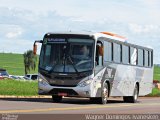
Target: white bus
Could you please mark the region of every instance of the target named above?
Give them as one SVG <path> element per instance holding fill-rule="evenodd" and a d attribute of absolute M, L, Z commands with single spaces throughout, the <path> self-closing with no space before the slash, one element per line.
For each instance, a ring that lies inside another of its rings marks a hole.
<path fill-rule="evenodd" d="M 40 95 L 52 95 L 53 102 L 60 102 L 64 96 L 71 97 L 85 97 L 103 104 L 107 103 L 108 97 L 113 96 L 122 96 L 125 102 L 129 102 L 136 103 L 138 96 L 143 96 L 148 94 L 152 92 L 153 72 L 153 50 L 149 48 L 140 46 L 133 44 L 127 43 L 124 37 L 111 33 L 107 32 L 93 33 L 74 33 L 70 32 L 68 33 L 49 33 L 45 34 L 43 40 L 35 41 L 34 46 L 34 52 L 36 55 L 36 48 L 37 50 L 36 42 L 42 43 L 39 62 L 39 83 L 38 81 Z"/>

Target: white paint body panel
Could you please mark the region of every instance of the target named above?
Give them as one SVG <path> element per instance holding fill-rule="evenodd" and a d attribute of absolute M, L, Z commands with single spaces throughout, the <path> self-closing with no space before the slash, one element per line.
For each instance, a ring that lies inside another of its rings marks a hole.
<path fill-rule="evenodd" d="M 138 67 L 136 66 L 122 65 L 118 64 L 120 65 L 115 65 L 117 66 L 115 76 L 114 78 L 110 96 L 133 96 L 133 93 L 135 86 L 136 83 L 139 83 L 139 95 L 142 96 L 146 95 L 150 93 L 151 93 L 152 89 L 153 77 L 153 69 L 151 68 Z"/>

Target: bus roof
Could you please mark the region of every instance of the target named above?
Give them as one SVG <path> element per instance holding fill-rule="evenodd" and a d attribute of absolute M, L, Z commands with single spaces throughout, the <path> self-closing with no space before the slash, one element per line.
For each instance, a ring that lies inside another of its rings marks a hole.
<path fill-rule="evenodd" d="M 55 34 L 64 34 L 79 35 L 83 35 L 94 36 L 95 38 L 104 37 L 116 40 L 124 42 L 126 42 L 126 38 L 117 34 L 109 32 L 93 32 L 87 31 L 83 32 L 85 31 L 81 32 L 76 32 L 68 31 L 66 32 L 56 32 L 52 33 L 52 32 L 46 34 L 46 35 L 49 34 L 47 35 L 52 34 L 52 35 Z"/>
<path fill-rule="evenodd" d="M 94 37 L 96 40 L 101 37 L 111 39 L 109 40 L 119 42 L 121 43 L 132 46 L 132 47 L 143 48 L 150 50 L 154 50 L 151 48 L 145 47 L 138 45 L 130 43 L 127 42 L 127 38 L 124 37 L 114 33 L 108 32 L 93 32 L 87 31 L 83 32 L 85 31 L 81 32 L 76 32 L 69 31 L 65 32 L 56 32 L 52 33 L 54 32 L 49 32 L 45 34 L 45 36 L 54 35 L 54 34 L 56 35 L 60 34 L 59 35 L 63 34 L 61 35 L 84 35 Z"/>
<path fill-rule="evenodd" d="M 90 36 L 94 34 L 91 32 L 76 32 L 69 31 L 65 32 L 50 32 L 45 34 L 48 35 L 53 34 L 51 35 L 58 34 L 63 34 L 64 36 L 64 34 L 68 35 L 66 34 L 75 35 L 89 35 Z"/>

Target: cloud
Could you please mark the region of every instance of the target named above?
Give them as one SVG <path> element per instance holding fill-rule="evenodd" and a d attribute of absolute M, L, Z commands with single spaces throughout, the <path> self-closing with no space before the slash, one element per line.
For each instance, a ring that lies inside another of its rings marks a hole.
<path fill-rule="evenodd" d="M 29 49 L 32 49 L 32 42 L 25 40 L 21 40 L 23 39 L 17 40 L 19 39 L 16 40 L 12 39 L 14 40 L 6 39 L 5 40 L 1 40 L 1 43 L 4 43 L 2 44 L 0 44 L 0 52 L 4 51 L 5 52 L 20 53 L 24 53 L 21 51 L 25 51 Z"/>
<path fill-rule="evenodd" d="M 159 25 L 160 18 L 156 15 L 157 20 L 152 20 L 152 18 L 156 18 L 148 13 L 149 10 L 144 9 L 145 4 L 142 2 L 139 4 L 135 3 L 130 5 L 126 3 L 111 2 L 107 3 L 111 5 L 107 6 L 107 9 L 104 0 L 103 3 L 94 1 L 93 3 L 87 1 L 85 5 L 81 8 L 79 5 L 74 2 L 68 2 L 66 5 L 58 6 L 58 3 L 55 3 L 55 9 L 48 9 L 44 7 L 45 11 L 41 12 L 38 12 L 34 10 L 29 10 L 25 5 L 25 9 L 12 7 L 10 8 L 4 7 L 0 7 L 0 42 L 4 44 L 0 44 L 0 51 L 4 50 L 8 52 L 13 52 L 22 53 L 27 50 L 32 48 L 35 39 L 36 40 L 43 39 L 43 35 L 47 32 L 62 31 L 91 31 L 95 32 L 106 31 L 113 32 L 121 35 L 127 37 L 129 42 L 140 45 L 145 46 L 149 45 L 155 49 L 156 62 L 159 63 L 158 56 L 160 58 L 159 52 L 160 48 L 158 47 L 159 43 L 160 35 L 159 37 L 160 29 L 160 23 Z M 157 8 L 153 10 L 156 11 Z M 137 4 L 135 7 L 134 4 Z M 69 7 L 69 10 L 66 8 Z"/>
<path fill-rule="evenodd" d="M 22 35 L 23 31 L 22 28 L 18 27 L 14 26 L 16 27 L 11 28 L 10 30 L 6 35 L 7 38 L 12 39 L 18 38 L 18 37 Z"/>
<path fill-rule="evenodd" d="M 160 32 L 160 26 L 156 25 L 151 25 L 153 24 L 148 25 L 144 25 L 134 24 L 129 24 L 129 28 L 133 33 L 140 34 L 145 33 L 150 34 L 151 33 L 153 35 Z"/>

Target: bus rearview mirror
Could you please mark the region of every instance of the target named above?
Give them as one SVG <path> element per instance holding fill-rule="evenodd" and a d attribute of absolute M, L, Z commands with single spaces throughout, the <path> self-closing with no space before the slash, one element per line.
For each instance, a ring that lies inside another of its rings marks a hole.
<path fill-rule="evenodd" d="M 33 54 L 36 55 L 37 53 L 37 46 L 36 42 L 33 46 Z"/>
<path fill-rule="evenodd" d="M 103 56 L 103 46 L 99 47 L 99 55 L 102 56 Z"/>
<path fill-rule="evenodd" d="M 34 42 L 33 49 L 33 54 L 36 55 L 37 53 L 37 44 L 35 43 L 43 43 L 43 41 L 41 40 L 37 40 Z"/>

